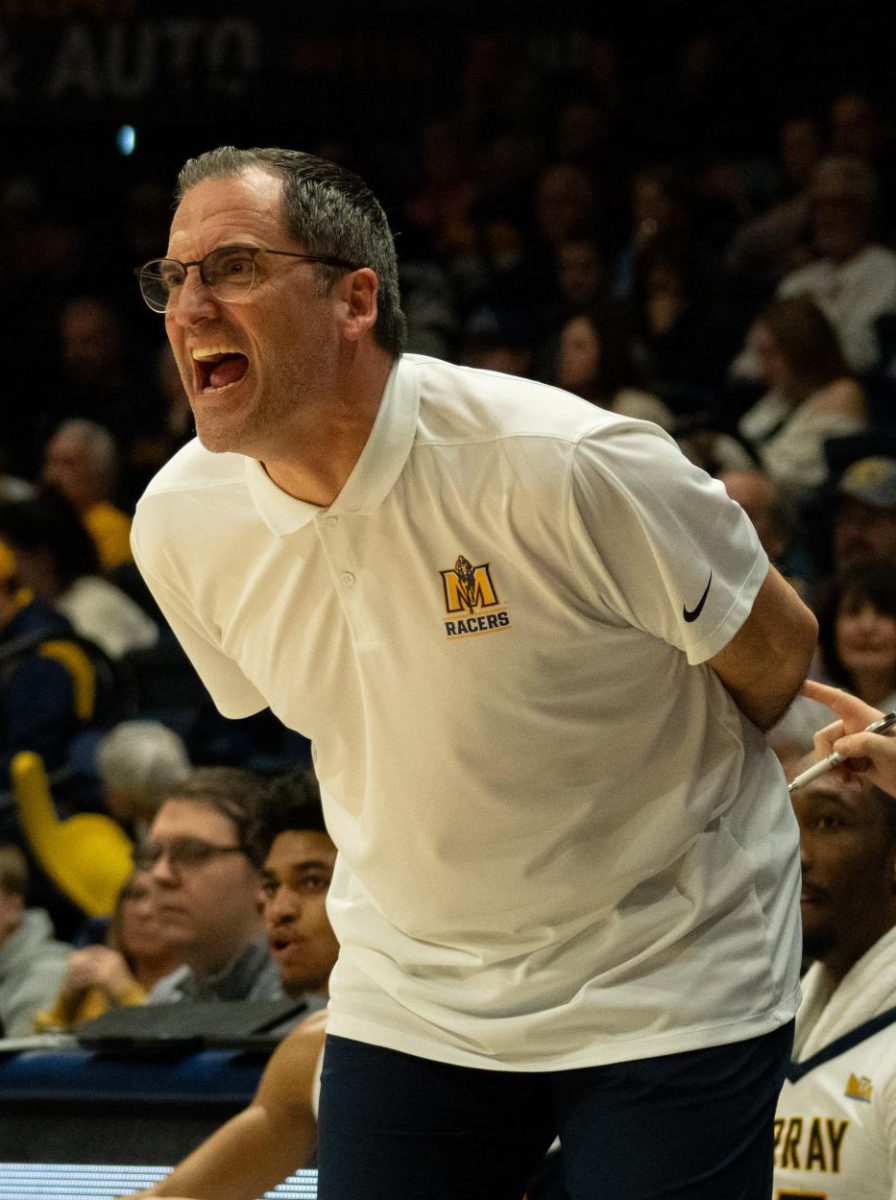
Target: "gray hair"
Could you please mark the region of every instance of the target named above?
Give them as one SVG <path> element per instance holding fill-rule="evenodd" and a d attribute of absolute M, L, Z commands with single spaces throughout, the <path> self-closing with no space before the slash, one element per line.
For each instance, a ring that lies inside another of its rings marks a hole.
<path fill-rule="evenodd" d="M 157 721 L 139 719 L 121 722 L 101 739 L 97 752 L 97 766 L 104 786 L 126 792 L 136 797 L 138 811 L 143 815 L 153 814 L 164 799 L 189 776 L 192 768 L 184 742 L 176 732 Z"/>
<path fill-rule="evenodd" d="M 188 160 L 179 173 L 177 184 L 178 202 L 192 188 L 208 178 L 237 176 L 254 167 L 283 180 L 283 215 L 289 236 L 309 253 L 332 256 L 373 269 L 378 279 L 378 317 L 373 331 L 376 342 L 395 358 L 401 353 L 406 339 L 406 322 L 401 307 L 394 239 L 384 210 L 362 179 L 342 166 L 308 153 L 277 148 L 240 149 L 225 145 Z M 325 289 L 331 286 L 343 269 L 315 263 L 318 279 Z"/>
<path fill-rule="evenodd" d="M 106 427 L 85 418 L 71 418 L 62 422 L 56 429 L 53 436 L 62 433 L 74 434 L 86 448 L 93 466 L 99 472 L 109 481 L 113 481 L 117 475 L 119 458 L 117 445 L 114 436 Z"/>

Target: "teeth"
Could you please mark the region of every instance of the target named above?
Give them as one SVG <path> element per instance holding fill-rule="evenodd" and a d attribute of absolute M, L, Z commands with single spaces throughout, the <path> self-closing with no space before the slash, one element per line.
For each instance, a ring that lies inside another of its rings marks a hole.
<path fill-rule="evenodd" d="M 211 346 L 194 348 L 191 352 L 192 358 L 195 360 L 203 361 L 226 354 L 241 354 L 242 352 L 238 348 L 222 344 L 222 345 Z"/>

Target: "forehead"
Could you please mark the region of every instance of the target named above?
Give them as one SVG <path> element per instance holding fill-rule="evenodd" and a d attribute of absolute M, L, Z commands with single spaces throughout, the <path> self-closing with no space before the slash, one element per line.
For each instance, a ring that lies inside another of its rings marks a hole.
<path fill-rule="evenodd" d="M 278 834 L 272 844 L 264 864 L 264 870 L 276 873 L 288 871 L 312 862 L 324 862 L 332 866 L 336 856 L 336 849 L 329 837 L 324 833 L 317 831 L 298 831 L 290 830 Z"/>
<path fill-rule="evenodd" d="M 877 822 L 884 816 L 879 801 L 858 778 L 844 780 L 832 773 L 821 777 L 795 793 L 793 799 L 797 815 L 802 811 L 806 812 L 824 805 L 834 805 L 864 822 Z M 811 764 L 813 758 L 807 757 L 796 769 L 801 769 Z"/>
<path fill-rule="evenodd" d="M 165 801 L 157 813 L 150 830 L 150 837 L 155 840 L 183 837 L 195 837 L 223 844 L 233 840 L 237 833 L 236 825 L 230 818 L 210 806 L 197 801 L 172 798 Z"/>
<path fill-rule="evenodd" d="M 238 175 L 205 179 L 189 190 L 179 204 L 172 220 L 168 250 L 169 256 L 182 258 L 206 253 L 215 247 L 235 240 L 281 248 L 287 237 L 282 211 L 283 180 L 254 166 Z"/>

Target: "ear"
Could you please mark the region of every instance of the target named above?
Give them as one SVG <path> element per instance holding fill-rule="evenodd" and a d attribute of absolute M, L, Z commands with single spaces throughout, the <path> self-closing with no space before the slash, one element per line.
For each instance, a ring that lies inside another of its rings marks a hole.
<path fill-rule="evenodd" d="M 345 306 L 343 314 L 342 332 L 347 341 L 357 342 L 373 327 L 377 318 L 378 279 L 374 271 L 368 267 L 362 267 L 346 275 L 341 282 L 341 298 Z"/>

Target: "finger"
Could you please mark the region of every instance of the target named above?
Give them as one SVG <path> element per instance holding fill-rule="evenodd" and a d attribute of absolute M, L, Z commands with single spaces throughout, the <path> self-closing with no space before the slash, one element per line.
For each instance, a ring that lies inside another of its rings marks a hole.
<path fill-rule="evenodd" d="M 823 704 L 829 708 L 848 725 L 858 728 L 863 728 L 883 714 L 879 711 L 847 692 L 812 680 L 805 680 L 800 692 L 807 697 Z"/>

